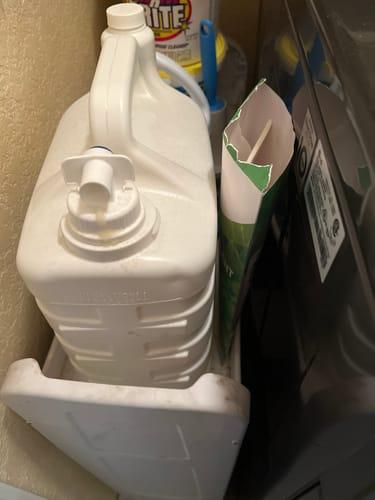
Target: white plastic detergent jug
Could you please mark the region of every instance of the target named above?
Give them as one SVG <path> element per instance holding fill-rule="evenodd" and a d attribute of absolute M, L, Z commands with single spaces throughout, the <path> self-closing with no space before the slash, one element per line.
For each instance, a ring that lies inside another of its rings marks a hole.
<path fill-rule="evenodd" d="M 198 106 L 189 98 L 163 83 L 156 70 L 153 33 L 145 24 L 143 7 L 135 4 L 118 4 L 107 9 L 108 29 L 102 34 L 102 49 L 90 93 L 75 102 L 66 112 L 61 120 L 44 163 L 29 206 L 19 245 L 17 260 L 18 269 L 72 363 L 85 380 L 110 383 L 155 387 L 188 387 L 205 371 L 209 360 L 211 341 L 217 224 L 215 183 L 209 138 L 206 123 Z"/>

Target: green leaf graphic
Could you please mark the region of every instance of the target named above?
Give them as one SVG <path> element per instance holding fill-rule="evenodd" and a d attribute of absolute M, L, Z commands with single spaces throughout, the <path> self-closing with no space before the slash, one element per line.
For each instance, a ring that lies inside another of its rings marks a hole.
<path fill-rule="evenodd" d="M 239 224 L 230 220 L 221 213 L 220 216 L 220 232 L 221 236 L 220 259 L 220 324 L 221 340 L 224 356 L 228 355 L 231 346 L 233 329 L 233 321 L 240 289 L 245 269 L 246 269 L 249 248 L 253 234 L 254 228 L 254 224 Z"/>

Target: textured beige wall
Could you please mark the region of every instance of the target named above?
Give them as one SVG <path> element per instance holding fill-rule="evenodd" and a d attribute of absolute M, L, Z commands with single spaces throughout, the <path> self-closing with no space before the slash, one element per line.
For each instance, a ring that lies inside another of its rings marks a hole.
<path fill-rule="evenodd" d="M 99 37 L 105 23 L 105 8 L 111 2 L 100 0 L 0 0 L 0 385 L 8 366 L 14 360 L 25 357 L 34 357 L 42 362 L 47 351 L 51 338 L 49 330 L 17 274 L 15 263 L 16 249 L 24 216 L 37 175 L 61 114 L 68 105 L 89 89 L 99 49 Z M 0 480 L 36 493 L 50 499 L 73 500 L 106 500 L 115 498 L 115 494 L 69 459 L 1 404 L 0 409 Z"/>

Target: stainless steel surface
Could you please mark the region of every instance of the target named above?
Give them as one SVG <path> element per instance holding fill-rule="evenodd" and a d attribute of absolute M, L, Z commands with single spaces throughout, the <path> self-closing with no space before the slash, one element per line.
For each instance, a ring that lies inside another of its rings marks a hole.
<path fill-rule="evenodd" d="M 296 153 L 291 166 L 289 184 L 279 212 L 274 215 L 274 240 L 273 247 L 274 261 L 281 264 L 272 271 L 283 275 L 279 280 L 270 279 L 267 285 L 268 300 L 256 299 L 265 292 L 256 285 L 252 287 L 253 308 L 261 362 L 257 383 L 261 380 L 266 417 L 267 439 L 261 444 L 269 449 L 268 475 L 254 481 L 259 487 L 246 492 L 253 497 L 280 500 L 291 498 L 315 498 L 314 484 L 320 485 L 319 499 L 341 500 L 344 496 L 333 496 L 323 479 L 335 469 L 335 479 L 349 457 L 363 449 L 362 464 L 373 458 L 374 445 L 366 447 L 375 435 L 375 146 L 373 135 L 375 120 L 375 2 L 371 0 L 263 0 L 258 77 L 266 77 L 270 85 L 280 94 L 291 112 L 297 136 Z M 310 112 L 315 146 L 320 143 L 334 189 L 337 206 L 345 228 L 345 238 L 325 278 L 320 277 L 304 193 L 312 162 L 304 124 Z"/>

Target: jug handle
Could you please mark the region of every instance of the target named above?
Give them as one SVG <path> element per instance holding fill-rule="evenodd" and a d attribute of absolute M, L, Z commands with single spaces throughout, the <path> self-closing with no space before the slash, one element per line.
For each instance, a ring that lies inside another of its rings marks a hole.
<path fill-rule="evenodd" d="M 121 153 L 124 149 L 128 148 L 133 141 L 131 127 L 131 108 L 133 83 L 136 60 L 137 44 L 133 36 L 111 36 L 106 38 L 103 44 L 90 92 L 89 107 L 91 136 L 95 145 L 104 146 L 117 153 Z"/>

